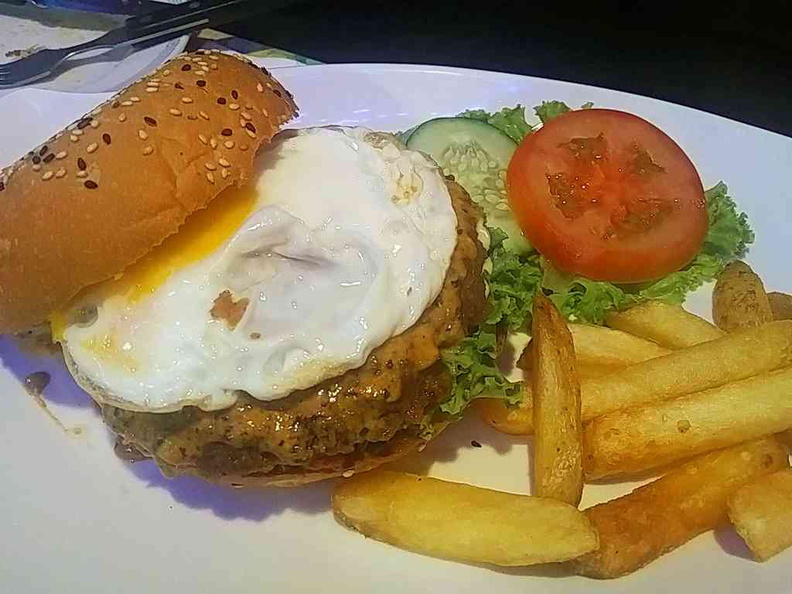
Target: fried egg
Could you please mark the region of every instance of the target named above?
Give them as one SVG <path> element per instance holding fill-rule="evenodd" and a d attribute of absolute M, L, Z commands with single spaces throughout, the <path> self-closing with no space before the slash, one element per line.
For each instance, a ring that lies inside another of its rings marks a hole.
<path fill-rule="evenodd" d="M 80 381 L 102 400 L 130 411 L 170 412 L 191 404 L 212 411 L 233 405 L 241 390 L 264 402 L 278 399 L 362 365 L 373 349 L 412 326 L 440 291 L 456 244 L 456 219 L 446 185 L 435 164 L 420 153 L 405 149 L 395 138 L 362 128 L 332 127 L 283 132 L 257 157 L 255 180 L 244 189 L 229 191 L 189 219 L 182 230 L 118 278 L 83 291 L 67 316 L 55 316 L 54 331 Z M 90 315 L 75 316 L 78 310 Z"/>

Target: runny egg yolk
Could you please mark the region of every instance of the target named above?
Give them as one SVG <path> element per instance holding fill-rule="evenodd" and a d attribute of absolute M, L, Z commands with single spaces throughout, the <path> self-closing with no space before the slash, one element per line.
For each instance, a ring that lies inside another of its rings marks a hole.
<path fill-rule="evenodd" d="M 240 188 L 233 187 L 226 190 L 206 207 L 190 215 L 177 233 L 171 235 L 145 256 L 124 270 L 119 276 L 88 287 L 79 293 L 65 309 L 53 313 L 50 317 L 51 329 L 54 340 L 61 340 L 69 321 L 68 311 L 90 294 L 102 300 L 113 295 L 125 295 L 129 302 L 137 302 L 151 294 L 175 272 L 210 255 L 235 233 L 253 211 L 257 201 L 257 192 L 254 184 L 248 184 Z"/>

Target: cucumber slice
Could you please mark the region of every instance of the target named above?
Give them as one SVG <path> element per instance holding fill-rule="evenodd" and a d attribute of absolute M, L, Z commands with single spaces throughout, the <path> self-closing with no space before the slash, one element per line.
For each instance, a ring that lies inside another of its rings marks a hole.
<path fill-rule="evenodd" d="M 523 235 L 509 208 L 505 188 L 505 175 L 508 164 L 517 145 L 511 138 L 496 128 L 483 121 L 461 117 L 447 117 L 430 120 L 417 127 L 406 140 L 408 148 L 426 153 L 436 161 L 446 175 L 452 175 L 467 190 L 474 202 L 482 206 L 489 226 L 501 228 L 509 237 L 504 246 L 511 251 L 522 253 L 531 250 L 530 244 Z"/>

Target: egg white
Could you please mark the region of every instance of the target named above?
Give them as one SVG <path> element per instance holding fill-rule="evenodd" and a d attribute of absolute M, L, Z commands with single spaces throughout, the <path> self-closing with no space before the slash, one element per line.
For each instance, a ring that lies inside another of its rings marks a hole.
<path fill-rule="evenodd" d="M 362 365 L 373 349 L 412 326 L 441 289 L 456 242 L 456 219 L 445 183 L 435 164 L 419 153 L 405 149 L 392 138 L 363 128 L 310 128 L 282 133 L 256 158 L 255 208 L 238 230 L 211 254 L 177 271 L 145 298 L 132 299 L 128 294 L 111 295 L 98 303 L 94 323 L 67 325 L 61 342 L 79 375 L 111 404 L 132 410 L 169 412 L 191 404 L 210 411 L 233 405 L 239 389 L 268 402 Z M 248 300 L 243 315 L 235 327 L 210 313 L 219 294 L 229 290 L 235 301 Z"/>

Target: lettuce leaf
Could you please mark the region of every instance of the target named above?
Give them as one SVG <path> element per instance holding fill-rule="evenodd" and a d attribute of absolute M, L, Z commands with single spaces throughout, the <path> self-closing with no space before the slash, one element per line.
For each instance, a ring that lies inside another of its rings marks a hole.
<path fill-rule="evenodd" d="M 541 121 L 544 124 L 556 117 L 570 111 L 570 108 L 563 102 L 553 100 L 555 101 L 544 101 L 538 106 L 534 106 L 534 111 Z"/>
<path fill-rule="evenodd" d="M 459 117 L 464 117 L 481 120 L 495 127 L 506 134 L 513 140 L 518 143 L 528 134 L 530 133 L 532 129 L 525 119 L 525 110 L 524 106 L 518 104 L 515 108 L 504 108 L 497 112 L 491 114 L 483 110 L 469 110 L 459 114 Z"/>

